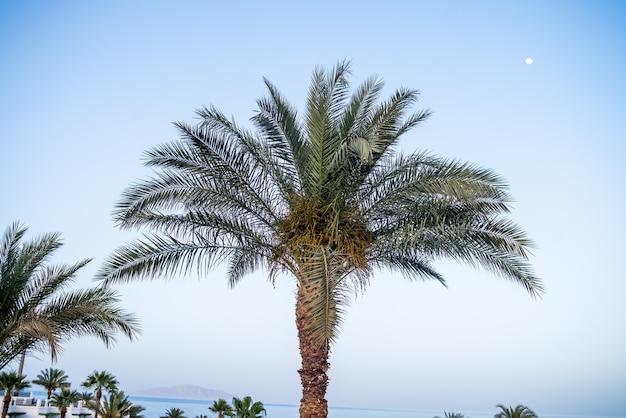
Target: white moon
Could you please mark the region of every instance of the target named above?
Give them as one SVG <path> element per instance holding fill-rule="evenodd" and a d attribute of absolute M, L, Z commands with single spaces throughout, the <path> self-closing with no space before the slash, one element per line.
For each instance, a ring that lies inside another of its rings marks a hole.
<path fill-rule="evenodd" d="M 533 58 L 529 57 L 525 59 L 525 63 L 529 65 L 533 63 Z"/>

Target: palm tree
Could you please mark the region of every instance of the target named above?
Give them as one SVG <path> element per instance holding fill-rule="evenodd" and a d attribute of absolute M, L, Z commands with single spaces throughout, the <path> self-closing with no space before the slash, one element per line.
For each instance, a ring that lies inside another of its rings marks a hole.
<path fill-rule="evenodd" d="M 94 407 L 95 414 L 94 418 L 98 418 L 98 412 L 100 409 L 102 394 L 103 390 L 108 392 L 110 394 L 117 392 L 118 381 L 113 375 L 106 371 L 95 371 L 91 373 L 81 385 L 82 386 L 88 389 L 93 389 L 95 393 L 95 409 Z"/>
<path fill-rule="evenodd" d="M 13 392 L 18 392 L 26 388 L 30 387 L 30 383 L 27 381 L 25 376 L 19 376 L 16 372 L 12 371 L 10 372 L 0 372 L 0 390 L 4 390 L 3 403 L 1 418 L 6 418 L 11 400 Z"/>
<path fill-rule="evenodd" d="M 121 332 L 132 340 L 139 333 L 136 319 L 125 313 L 117 306 L 118 300 L 117 293 L 103 286 L 85 290 L 67 290 L 74 280 L 78 270 L 90 261 L 84 260 L 69 266 L 63 265 L 50 266 L 47 261 L 62 244 L 58 233 L 42 235 L 28 242 L 23 241 L 27 229 L 14 222 L 6 231 L 0 242 L 0 370 L 19 356 L 23 358 L 27 351 L 49 349 L 53 360 L 61 349 L 61 344 L 71 338 L 89 335 L 98 337 L 109 347 L 115 340 L 115 332 Z"/>
<path fill-rule="evenodd" d="M 207 409 L 211 410 L 211 411 L 218 414 L 218 418 L 231 417 L 234 415 L 234 411 L 231 405 L 225 400 L 220 398 L 212 403 L 214 404 Z"/>
<path fill-rule="evenodd" d="M 428 110 L 407 114 L 419 91 L 401 88 L 383 103 L 377 103 L 384 83 L 373 76 L 350 93 L 348 62 L 339 63 L 332 71 L 315 69 L 303 118 L 266 79 L 269 96 L 258 101 L 259 110 L 252 119 L 258 133 L 244 130 L 213 107 L 198 110 L 198 125 L 176 124 L 182 140 L 147 151 L 147 165 L 158 170 L 152 178 L 133 185 L 123 193 L 114 213 L 118 225 L 126 229 L 148 227 L 155 233 L 117 249 L 96 274 L 105 284 L 166 276 L 228 262 L 228 283 L 233 287 L 247 274 L 266 266 L 271 283 L 283 272 L 292 275 L 297 285 L 295 312 L 302 366 L 299 371 L 302 387 L 300 417 L 326 417 L 328 412 L 325 398 L 330 347 L 335 341 L 345 310 L 355 293 L 366 289 L 375 269 L 387 268 L 401 272 L 409 279 L 434 279 L 446 284 L 431 262 L 444 257 L 480 266 L 520 283 L 534 297 L 542 290 L 541 283 L 533 274 L 527 259 L 530 242 L 523 230 L 503 216 L 511 209 L 506 182 L 494 172 L 466 163 L 439 158 L 420 151 L 406 156 L 395 152 L 400 137 L 429 117 Z"/>
<path fill-rule="evenodd" d="M 184 415 L 184 411 L 181 409 L 174 407 L 169 409 L 167 409 L 165 414 L 162 418 L 186 418 Z"/>
<path fill-rule="evenodd" d="M 238 418 L 261 418 L 262 416 L 266 416 L 266 410 L 261 402 L 252 402 L 252 398 L 250 396 L 246 396 L 242 399 L 235 397 L 233 398 L 232 402 L 234 409 L 235 414 L 234 416 Z"/>
<path fill-rule="evenodd" d="M 89 391 L 84 391 L 80 393 L 81 400 L 86 404 L 91 401 L 95 401 L 95 398 L 93 393 Z"/>
<path fill-rule="evenodd" d="M 144 416 L 140 414 L 146 409 L 142 405 L 133 404 L 128 408 L 127 413 L 128 418 L 144 418 Z"/>
<path fill-rule="evenodd" d="M 501 404 L 497 404 L 496 406 L 502 410 L 493 417 L 496 418 L 538 418 L 535 412 L 529 408 L 523 405 L 518 405 L 514 408 L 509 406 L 508 408 Z"/>
<path fill-rule="evenodd" d="M 81 396 L 79 392 L 75 390 L 72 390 L 67 387 L 61 387 L 60 392 L 52 394 L 50 405 L 54 406 L 59 409 L 60 414 L 60 418 L 65 418 L 67 411 L 67 409 L 80 400 Z"/>
<path fill-rule="evenodd" d="M 133 404 L 125 394 L 123 391 L 114 391 L 109 393 L 108 397 L 103 398 L 102 402 L 98 408 L 94 400 L 88 403 L 88 407 L 93 410 L 103 418 L 120 418 L 124 417 L 137 418 L 143 418 L 140 414 L 145 408 L 141 406 Z"/>
<path fill-rule="evenodd" d="M 63 370 L 52 368 L 42 370 L 42 371 L 32 383 L 39 385 L 43 387 L 47 390 L 47 398 L 48 402 L 51 398 L 51 395 L 55 390 L 63 387 L 68 388 L 72 385 L 67 381 L 68 377 Z"/>

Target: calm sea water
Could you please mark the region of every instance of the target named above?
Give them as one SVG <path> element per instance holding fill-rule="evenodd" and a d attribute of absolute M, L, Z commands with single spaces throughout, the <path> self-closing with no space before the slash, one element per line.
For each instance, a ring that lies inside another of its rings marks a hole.
<path fill-rule="evenodd" d="M 217 417 L 208 409 L 214 402 L 206 400 L 195 400 L 168 398 L 161 398 L 129 396 L 133 403 L 143 406 L 145 410 L 142 415 L 146 418 L 158 418 L 164 416 L 167 409 L 175 407 L 183 410 L 186 418 L 195 418 L 200 416 Z M 398 410 L 367 409 L 334 407 L 329 407 L 329 418 L 432 418 L 436 416 L 444 418 L 444 411 L 420 411 Z M 268 418 L 298 418 L 298 406 L 294 405 L 269 404 L 264 403 Z M 493 418 L 496 412 L 486 413 L 454 411 L 449 412 L 461 412 L 468 418 Z M 540 415 L 540 418 L 614 418 L 616 417 L 549 415 Z"/>

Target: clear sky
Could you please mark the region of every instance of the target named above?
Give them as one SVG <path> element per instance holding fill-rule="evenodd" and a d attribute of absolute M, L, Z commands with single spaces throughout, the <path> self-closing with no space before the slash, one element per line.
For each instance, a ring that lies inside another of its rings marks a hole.
<path fill-rule="evenodd" d="M 376 73 L 386 81 L 386 96 L 401 85 L 422 90 L 420 106 L 434 110 L 434 117 L 403 139 L 404 152 L 422 149 L 495 169 L 509 181 L 516 203 L 512 216 L 538 244 L 531 261 L 548 289 L 542 300 L 533 300 L 520 287 L 487 272 L 444 262 L 436 264 L 450 282 L 448 290 L 435 282 L 411 282 L 385 271 L 377 272 L 369 290 L 353 302 L 332 355 L 328 399 L 333 406 L 428 409 L 466 412 L 495 410 L 494 404 L 525 404 L 540 413 L 623 415 L 626 408 L 626 284 L 624 269 L 626 123 L 626 5 L 620 1 L 315 1 L 296 2 L 124 1 L 5 1 L 0 3 L 0 221 L 2 230 L 18 219 L 30 228 L 29 235 L 60 230 L 66 243 L 54 261 L 68 263 L 92 256 L 95 260 L 81 272 L 77 287 L 91 286 L 93 273 L 112 250 L 139 234 L 117 231 L 110 216 L 115 202 L 128 184 L 151 174 L 142 164 L 142 151 L 178 137 L 171 121 L 194 121 L 194 109 L 213 104 L 245 125 L 253 114 L 256 99 L 265 94 L 262 77 L 267 76 L 300 109 L 315 65 L 330 67 L 343 58 L 351 60 L 355 84 Z M 206 278 L 137 283 L 119 286 L 125 308 L 140 317 L 144 334 L 135 344 L 123 341 L 107 351 L 94 338 L 71 341 L 55 366 L 66 371 L 76 386 L 94 369 L 113 372 L 127 392 L 151 387 L 193 384 L 271 403 L 299 403 L 299 363 L 294 316 L 294 283 L 286 277 L 272 287 L 261 270 L 230 291 L 219 267 Z M 25 372 L 31 379 L 51 364 L 46 354 L 28 360 Z"/>

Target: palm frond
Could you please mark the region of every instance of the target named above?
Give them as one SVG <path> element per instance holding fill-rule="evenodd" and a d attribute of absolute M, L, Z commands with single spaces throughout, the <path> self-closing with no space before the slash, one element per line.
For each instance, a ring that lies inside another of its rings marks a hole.
<path fill-rule="evenodd" d="M 269 80 L 264 79 L 270 94 L 269 98 L 257 100 L 259 111 L 252 119 L 263 135 L 267 144 L 271 150 L 271 159 L 277 158 L 278 163 L 276 168 L 280 168 L 272 174 L 282 187 L 284 196 L 295 193 L 300 183 L 300 179 L 304 174 L 304 168 L 309 154 L 309 145 L 303 136 L 296 109 L 287 102 Z"/>

